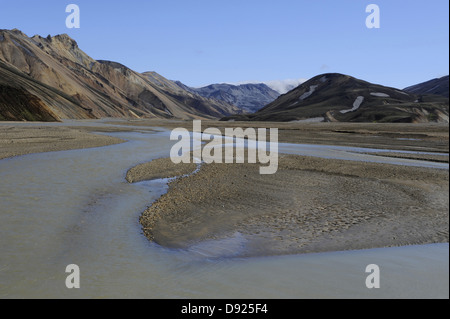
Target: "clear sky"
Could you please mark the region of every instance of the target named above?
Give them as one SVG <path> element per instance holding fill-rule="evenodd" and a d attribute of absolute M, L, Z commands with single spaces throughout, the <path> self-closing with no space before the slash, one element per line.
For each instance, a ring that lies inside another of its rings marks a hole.
<path fill-rule="evenodd" d="M 119 62 L 139 72 L 155 71 L 172 80 L 179 80 L 188 85 L 195 86 L 225 82 L 262 81 L 309 78 L 322 73 L 335 72 L 347 74 L 371 82 L 400 88 L 449 74 L 449 0 L 322 0 L 318 1 L 304 0 L 129 0 L 68 0 L 0 0 L 0 28 L 5 29 L 19 28 L 29 36 L 67 33 L 78 42 L 80 48 L 93 58 Z M 81 11 L 81 29 L 67 29 L 65 23 L 68 14 L 64 10 L 69 3 L 77 4 Z M 366 6 L 373 3 L 380 7 L 380 29 L 370 29 L 366 28 Z"/>

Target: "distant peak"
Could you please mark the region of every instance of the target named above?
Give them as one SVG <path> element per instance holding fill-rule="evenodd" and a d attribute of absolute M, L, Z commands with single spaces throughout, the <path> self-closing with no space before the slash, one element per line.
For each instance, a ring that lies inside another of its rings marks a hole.
<path fill-rule="evenodd" d="M 60 40 L 70 40 L 74 41 L 69 35 L 64 33 L 65 34 L 60 34 L 53 37 Z"/>
<path fill-rule="evenodd" d="M 326 83 L 324 82 L 330 80 L 333 82 L 339 82 L 341 83 L 349 81 L 363 81 L 358 79 L 357 79 L 349 75 L 338 73 L 325 73 L 316 76 L 307 81 L 302 84 L 303 86 L 307 86 L 311 83 L 319 82 L 324 83 Z"/>
<path fill-rule="evenodd" d="M 55 40 L 60 42 L 64 44 L 65 45 L 73 47 L 78 47 L 77 42 L 68 35 L 66 34 L 61 34 L 53 37 L 52 40 Z"/>
<path fill-rule="evenodd" d="M 20 30 L 16 28 L 15 28 L 11 30 L 11 33 L 13 33 L 17 35 L 22 35 L 20 36 L 28 37 L 27 35 Z"/>
<path fill-rule="evenodd" d="M 4 34 L 5 33 L 13 34 L 17 36 L 29 37 L 27 35 L 20 30 L 16 28 L 15 28 L 11 30 L 7 29 L 0 29 L 0 32 Z"/>
<path fill-rule="evenodd" d="M 104 60 L 97 60 L 98 63 L 107 65 L 113 68 L 118 69 L 129 69 L 126 66 L 120 63 L 112 61 Z"/>
<path fill-rule="evenodd" d="M 143 72 L 142 74 L 147 76 L 150 75 L 154 75 L 152 76 L 156 75 L 160 75 L 156 72 L 154 71 L 145 71 L 147 72 Z"/>
<path fill-rule="evenodd" d="M 337 73 L 323 73 L 325 74 L 321 74 L 314 77 L 313 79 L 319 79 L 324 77 L 329 78 L 344 78 L 348 79 L 353 77 L 350 76 L 345 74 Z"/>
<path fill-rule="evenodd" d="M 77 42 L 68 35 L 66 34 L 62 34 L 54 36 L 53 37 L 50 33 L 45 39 L 50 43 L 51 43 L 54 41 L 62 43 L 65 46 L 73 48 L 78 47 L 78 46 Z M 35 35 L 31 38 L 36 39 L 44 39 L 39 35 Z"/>

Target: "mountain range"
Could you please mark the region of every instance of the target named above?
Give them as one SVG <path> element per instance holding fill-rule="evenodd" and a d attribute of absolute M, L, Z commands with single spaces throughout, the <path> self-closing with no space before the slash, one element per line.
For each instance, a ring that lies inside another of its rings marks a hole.
<path fill-rule="evenodd" d="M 191 92 L 185 91 L 174 85 L 156 85 L 153 77 L 161 82 L 167 83 L 171 82 L 156 74 L 140 74 L 117 62 L 94 60 L 81 50 L 75 41 L 65 34 L 44 38 L 38 35 L 29 37 L 15 28 L 14 30 L 0 30 L 0 120 L 41 120 L 88 119 L 108 117 L 131 118 L 215 119 L 240 112 L 239 108 L 225 102 L 206 98 Z"/>
<path fill-rule="evenodd" d="M 370 83 L 350 76 L 336 73 L 319 75 L 307 81 L 288 93 L 283 95 L 254 114 L 235 115 L 223 118 L 222 121 L 285 121 L 322 122 L 405 122 L 409 123 L 418 122 L 448 122 L 449 108 L 449 99 L 443 96 L 428 94 L 421 94 L 411 93 L 398 89 Z"/>
<path fill-rule="evenodd" d="M 214 84 L 199 88 L 195 88 L 189 87 L 176 80 L 176 84 L 183 89 L 207 98 L 223 101 L 236 106 L 244 112 L 249 113 L 254 113 L 273 101 L 280 96 L 280 93 L 272 89 L 268 85 L 261 83 L 251 83 L 238 85 L 226 84 Z"/>
<path fill-rule="evenodd" d="M 126 118 L 215 119 L 244 121 L 304 121 L 308 122 L 325 121 L 358 122 L 448 122 L 449 106 L 449 83 L 448 76 L 409 87 L 403 90 L 370 83 L 347 75 L 332 73 L 317 76 L 282 94 L 263 83 L 235 85 L 229 84 L 214 84 L 199 88 L 193 88 L 176 81 L 172 81 L 155 72 L 139 73 L 117 62 L 93 59 L 79 48 L 77 42 L 67 35 L 29 37 L 19 30 L 0 30 L 0 120 L 15 121 L 59 121 L 65 119 L 93 119 L 109 117 Z"/>

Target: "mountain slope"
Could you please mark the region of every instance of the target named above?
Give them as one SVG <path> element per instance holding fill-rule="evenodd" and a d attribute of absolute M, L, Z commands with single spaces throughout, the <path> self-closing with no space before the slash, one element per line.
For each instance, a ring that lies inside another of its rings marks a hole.
<path fill-rule="evenodd" d="M 42 83 L 19 71 L 0 60 L 0 120 L 17 121 L 59 121 L 64 114 L 68 114 L 72 119 L 85 119 L 96 118 L 85 108 L 68 95 L 56 89 Z"/>
<path fill-rule="evenodd" d="M 429 96 L 420 96 L 392 88 L 374 84 L 341 74 L 324 74 L 315 77 L 279 98 L 254 114 L 227 117 L 222 120 L 280 121 L 330 121 L 353 122 L 424 122 L 435 121 L 448 122 L 448 114 L 449 100 L 443 97 Z"/>
<path fill-rule="evenodd" d="M 7 121 L 57 121 L 58 117 L 45 105 L 42 100 L 26 91 L 9 86 L 0 85 L 0 120 Z"/>
<path fill-rule="evenodd" d="M 404 91 L 411 93 L 420 95 L 431 94 L 440 95 L 449 98 L 449 76 L 443 76 L 445 77 L 438 78 L 412 86 L 405 88 Z"/>
<path fill-rule="evenodd" d="M 222 84 L 214 84 L 200 88 L 191 88 L 178 81 L 174 82 L 181 88 L 202 96 L 208 98 L 223 101 L 229 104 L 236 105 L 241 110 L 248 113 L 256 112 L 269 103 L 273 102 L 280 94 L 265 84 L 260 83 L 258 84 L 244 84 L 240 85 Z"/>
<path fill-rule="evenodd" d="M 146 77 L 146 79 L 157 86 L 168 95 L 172 97 L 181 103 L 192 107 L 204 114 L 218 118 L 231 114 L 237 114 L 242 113 L 238 107 L 225 101 L 218 100 L 205 97 L 191 90 L 187 86 L 185 90 L 174 82 L 167 79 L 155 72 L 146 72 L 141 74 Z"/>
<path fill-rule="evenodd" d="M 45 38 L 38 36 L 29 37 L 16 30 L 0 30 L 0 60 L 3 66 L 12 70 L 23 79 L 32 80 L 52 90 L 60 92 L 73 102 L 66 107 L 53 103 L 48 104 L 43 97 L 47 94 L 36 87 L 33 94 L 47 103 L 48 108 L 61 119 L 114 117 L 165 118 L 191 119 L 198 118 L 202 119 L 217 118 L 231 114 L 234 110 L 232 106 L 220 104 L 201 102 L 193 97 L 190 101 L 183 100 L 184 96 L 167 88 L 163 89 L 154 83 L 149 81 L 147 77 L 124 66 L 119 63 L 106 61 L 96 61 L 80 50 L 76 42 L 66 35 L 49 36 Z M 17 79 L 8 77 L 3 73 L 4 81 L 13 83 Z M 27 91 L 28 84 L 21 88 Z M 79 112 L 80 106 L 85 112 Z"/>

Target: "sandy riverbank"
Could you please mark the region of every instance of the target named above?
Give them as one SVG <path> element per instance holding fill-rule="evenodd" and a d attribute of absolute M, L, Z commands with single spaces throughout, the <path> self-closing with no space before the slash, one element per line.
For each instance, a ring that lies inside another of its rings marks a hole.
<path fill-rule="evenodd" d="M 172 161 L 165 159 L 157 159 L 147 163 L 141 164 L 136 167 L 132 168 L 127 172 L 126 176 L 126 180 L 130 183 L 134 183 L 147 180 L 164 179 L 169 178 L 173 178 L 189 174 L 196 170 L 197 164 L 192 163 L 188 164 L 181 163 L 177 164 L 172 163 Z"/>
<path fill-rule="evenodd" d="M 408 159 L 424 161 L 428 161 L 442 163 L 449 163 L 449 155 L 447 154 L 430 154 L 410 153 L 388 152 L 376 152 L 374 153 L 366 153 L 371 155 L 387 157 L 396 158 Z"/>
<path fill-rule="evenodd" d="M 143 214 L 141 221 L 145 235 L 151 240 L 165 247 L 187 249 L 202 242 L 231 238 L 238 256 L 257 256 L 349 250 L 449 242 L 448 191 L 449 172 L 444 170 L 322 159 L 283 154 L 280 159 L 279 172 L 274 175 L 259 175 L 258 165 L 244 164 L 221 164 L 203 165 L 197 174 L 171 181 L 168 193 L 164 195 Z M 133 174 L 140 172 L 137 166 Z M 159 165 L 154 165 L 156 172 Z"/>
<path fill-rule="evenodd" d="M 71 127 L 42 125 L 28 126 L 18 125 L 14 123 L 8 123 L 0 126 L 0 159 L 28 154 L 37 153 L 59 151 L 105 146 L 124 142 L 123 140 L 109 136 L 94 134 L 91 132 L 103 132 L 111 130 L 100 127 Z"/>

